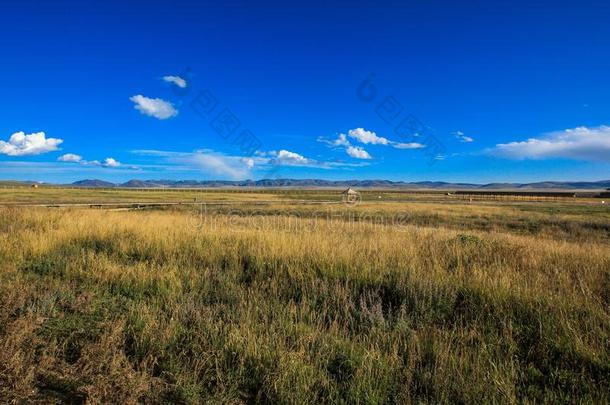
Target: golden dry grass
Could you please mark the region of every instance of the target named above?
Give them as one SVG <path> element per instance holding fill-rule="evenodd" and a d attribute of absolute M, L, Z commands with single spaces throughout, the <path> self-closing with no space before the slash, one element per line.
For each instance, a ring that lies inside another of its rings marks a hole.
<path fill-rule="evenodd" d="M 281 204 L 259 207 L 244 205 L 230 209 L 108 212 L 92 210 L 0 209 L 0 396 L 5 402 L 178 403 L 227 402 L 333 403 L 494 402 L 607 402 L 610 383 L 610 235 L 607 211 L 579 207 L 388 203 L 347 208 L 338 206 L 315 207 Z"/>

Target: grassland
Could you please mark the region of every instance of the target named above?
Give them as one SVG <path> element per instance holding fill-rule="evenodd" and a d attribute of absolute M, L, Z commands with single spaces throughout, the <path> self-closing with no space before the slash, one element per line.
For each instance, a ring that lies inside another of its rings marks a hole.
<path fill-rule="evenodd" d="M 321 203 L 339 197 L 335 192 L 244 194 L 209 192 L 169 199 L 241 200 L 234 205 L 175 206 L 145 210 L 121 211 L 70 208 L 0 207 L 0 397 L 4 402 L 137 403 L 253 403 L 520 403 L 524 402 L 609 403 L 610 380 L 610 210 L 596 202 L 468 202 L 409 196 L 367 198 L 358 207 Z M 24 190 L 19 192 L 0 190 L 0 202 L 130 201 L 145 194 L 97 194 L 91 191 Z M 150 201 L 169 198 L 149 191 Z M 322 202 L 316 206 L 299 203 L 304 199 Z M 261 199 L 275 201 L 257 206 Z"/>

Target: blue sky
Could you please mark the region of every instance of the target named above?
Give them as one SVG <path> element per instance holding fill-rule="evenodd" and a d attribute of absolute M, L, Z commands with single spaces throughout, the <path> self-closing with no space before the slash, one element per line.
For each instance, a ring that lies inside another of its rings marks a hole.
<path fill-rule="evenodd" d="M 600 180 L 610 178 L 610 3 L 601 1 L 561 2 L 428 2 L 340 1 L 330 2 L 162 1 L 48 1 L 4 1 L 0 18 L 0 83 L 0 179 L 66 182 L 87 178 L 123 181 L 130 179 L 236 179 L 276 177 L 342 179 L 438 180 L 476 182 L 558 180 Z"/>

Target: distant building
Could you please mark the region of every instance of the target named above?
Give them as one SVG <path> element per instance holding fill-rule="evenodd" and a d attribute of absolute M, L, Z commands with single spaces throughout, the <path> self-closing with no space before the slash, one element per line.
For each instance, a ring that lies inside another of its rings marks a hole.
<path fill-rule="evenodd" d="M 342 192 L 342 199 L 344 203 L 351 204 L 355 204 L 359 202 L 360 202 L 361 198 L 360 193 L 355 190 L 351 188 L 349 188 Z"/>
<path fill-rule="evenodd" d="M 38 184 L 33 184 L 32 183 L 31 188 L 36 189 L 39 187 Z"/>

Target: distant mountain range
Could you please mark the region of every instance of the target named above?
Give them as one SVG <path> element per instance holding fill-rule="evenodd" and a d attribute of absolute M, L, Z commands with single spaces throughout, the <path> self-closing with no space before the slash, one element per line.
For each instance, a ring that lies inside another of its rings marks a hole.
<path fill-rule="evenodd" d="M 315 179 L 273 179 L 234 181 L 208 180 L 204 181 L 186 180 L 175 181 L 171 180 L 133 180 L 123 183 L 113 183 L 94 179 L 74 182 L 69 186 L 78 187 L 107 188 L 199 188 L 226 187 L 265 187 L 270 188 L 293 187 L 297 188 L 316 187 L 328 187 L 336 188 L 345 187 L 368 188 L 426 189 L 449 189 L 508 190 L 602 190 L 610 188 L 610 180 L 591 182 L 561 182 L 551 181 L 531 183 L 495 183 L 483 184 L 436 182 L 427 181 L 421 182 L 396 182 L 385 180 L 355 180 L 335 181 Z"/>

